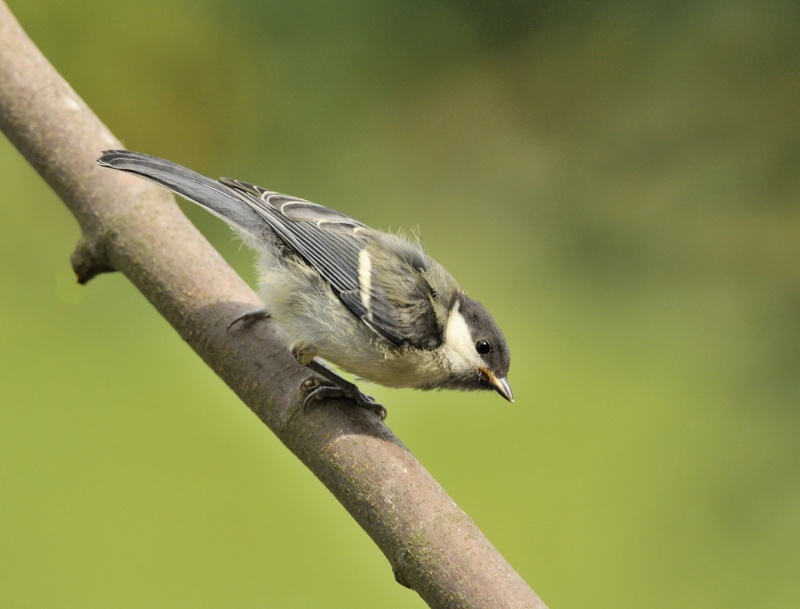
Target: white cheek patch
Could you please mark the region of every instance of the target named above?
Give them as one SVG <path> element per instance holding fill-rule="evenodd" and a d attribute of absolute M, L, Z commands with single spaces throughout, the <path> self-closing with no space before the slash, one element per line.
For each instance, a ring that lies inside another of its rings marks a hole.
<path fill-rule="evenodd" d="M 448 317 L 445 332 L 445 345 L 444 352 L 454 370 L 475 370 L 484 364 L 476 351 L 472 336 L 465 319 L 460 312 L 460 303 L 456 302 Z"/>
<path fill-rule="evenodd" d="M 368 318 L 372 320 L 372 315 L 370 310 L 371 294 L 371 282 L 372 268 L 370 256 L 366 248 L 360 251 L 359 256 L 359 261 L 358 272 L 360 292 L 361 301 L 368 314 Z"/>

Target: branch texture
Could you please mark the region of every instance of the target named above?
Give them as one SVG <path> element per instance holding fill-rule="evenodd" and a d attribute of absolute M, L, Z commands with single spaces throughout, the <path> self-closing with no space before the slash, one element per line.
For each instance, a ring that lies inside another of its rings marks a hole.
<path fill-rule="evenodd" d="M 414 589 L 433 608 L 541 608 L 546 607 L 465 514 L 383 423 L 370 413 L 345 401 L 332 401 L 304 412 L 302 407 L 303 383 L 313 375 L 291 358 L 278 330 L 269 323 L 254 324 L 247 332 L 226 332 L 226 324 L 242 311 L 259 306 L 258 298 L 184 217 L 169 193 L 131 175 L 101 169 L 94 163 L 102 149 L 123 147 L 26 37 L 4 2 L 0 6 L 0 128 L 75 215 L 83 233 L 71 260 L 81 283 L 109 270 L 123 273 L 173 326 L 185 340 L 298 457 L 324 483 L 386 555 L 399 582 Z"/>

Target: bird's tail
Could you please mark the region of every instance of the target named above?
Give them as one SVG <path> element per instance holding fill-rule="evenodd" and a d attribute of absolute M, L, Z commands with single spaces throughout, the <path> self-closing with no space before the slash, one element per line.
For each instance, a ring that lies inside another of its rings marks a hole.
<path fill-rule="evenodd" d="M 260 235 L 264 228 L 265 220 L 231 188 L 215 180 L 208 178 L 178 164 L 142 153 L 125 150 L 109 150 L 104 152 L 97 162 L 101 166 L 131 173 L 153 182 L 174 192 L 192 202 L 198 204 L 239 230 L 254 236 Z"/>

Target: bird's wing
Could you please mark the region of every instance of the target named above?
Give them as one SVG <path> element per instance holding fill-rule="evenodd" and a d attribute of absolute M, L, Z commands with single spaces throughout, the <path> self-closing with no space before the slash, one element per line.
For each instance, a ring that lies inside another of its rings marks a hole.
<path fill-rule="evenodd" d="M 431 306 L 433 291 L 424 274 L 430 262 L 419 246 L 374 231 L 355 219 L 323 206 L 263 189 L 247 183 L 229 179 L 213 180 L 172 162 L 145 154 L 126 150 L 108 150 L 97 160 L 100 165 L 131 173 L 156 183 L 203 207 L 250 236 L 253 243 L 263 239 L 265 224 L 275 233 L 288 249 L 317 271 L 330 285 L 343 304 L 378 335 L 397 345 L 406 344 L 422 348 L 436 348 L 442 341 Z"/>
<path fill-rule="evenodd" d="M 425 277 L 429 262 L 421 248 L 401 239 L 381 234 L 349 216 L 317 204 L 271 191 L 241 181 L 223 178 L 221 183 L 234 189 L 251 208 L 255 210 L 286 245 L 324 278 L 345 306 L 381 337 L 397 345 L 406 343 L 421 348 L 435 348 L 441 344 L 441 335 L 431 305 L 432 289 Z"/>

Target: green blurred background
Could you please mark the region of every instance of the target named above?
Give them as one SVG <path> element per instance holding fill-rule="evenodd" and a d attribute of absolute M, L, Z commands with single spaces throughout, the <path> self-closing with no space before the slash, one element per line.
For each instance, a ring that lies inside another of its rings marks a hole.
<path fill-rule="evenodd" d="M 587 3 L 457 0 L 385 2 L 146 0 L 137 2 L 14 0 L 9 4 L 33 40 L 127 147 L 166 157 L 212 176 L 229 175 L 330 205 L 381 229 L 419 228 L 427 247 L 498 319 L 512 346 L 513 406 L 492 395 L 429 394 L 365 387 L 389 407 L 388 424 L 551 607 L 800 607 L 800 6 L 795 1 Z M 5 214 L 0 227 L 0 402 L 0 605 L 6 607 L 130 608 L 213 607 L 424 607 L 417 595 L 395 584 L 387 561 L 335 500 L 202 363 L 122 276 L 107 275 L 79 288 L 68 263 L 79 229 L 67 210 L 5 140 L 0 149 Z M 246 279 L 252 281 L 251 258 L 220 222 L 186 204 L 186 211 Z"/>

